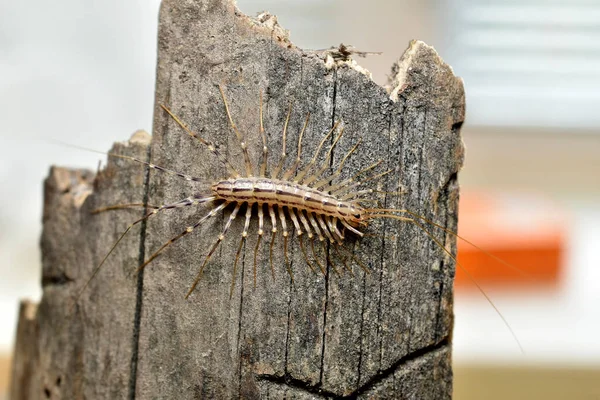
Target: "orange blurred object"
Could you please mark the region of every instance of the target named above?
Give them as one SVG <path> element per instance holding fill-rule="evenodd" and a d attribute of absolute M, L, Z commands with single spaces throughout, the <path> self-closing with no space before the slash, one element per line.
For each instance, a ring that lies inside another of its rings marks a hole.
<path fill-rule="evenodd" d="M 458 260 L 479 284 L 513 289 L 522 288 L 557 286 L 560 278 L 565 245 L 566 227 L 564 214 L 555 204 L 538 195 L 527 193 L 495 193 L 484 191 L 462 191 L 459 208 L 459 234 L 488 252 L 519 269 L 522 273 L 498 261 L 463 241 L 458 240 Z M 460 290 L 475 288 L 470 277 L 457 265 L 455 287 Z"/>

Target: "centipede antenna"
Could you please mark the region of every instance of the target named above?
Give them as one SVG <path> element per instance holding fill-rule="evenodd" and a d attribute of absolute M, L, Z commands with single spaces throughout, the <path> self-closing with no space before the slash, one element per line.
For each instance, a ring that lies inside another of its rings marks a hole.
<path fill-rule="evenodd" d="M 342 127 L 339 133 L 336 137 L 328 152 L 323 162 L 317 172 L 315 172 L 312 176 L 305 178 L 302 184 L 309 185 L 317 179 L 330 167 L 332 152 L 338 142 L 342 136 L 344 132 L 344 127 Z"/>
<path fill-rule="evenodd" d="M 314 165 L 319 154 L 325 142 L 333 133 L 337 128 L 339 121 L 337 121 L 325 137 L 321 141 L 313 157 L 307 166 L 294 178 L 294 182 L 300 182 L 308 172 Z"/>
<path fill-rule="evenodd" d="M 284 124 L 282 138 L 282 151 L 279 163 L 278 164 L 272 173 L 272 178 L 277 179 L 279 174 L 283 167 L 287 155 L 286 151 L 287 131 L 292 109 L 292 103 L 290 102 L 288 111 L 286 119 Z"/>
<path fill-rule="evenodd" d="M 212 210 L 195 224 L 191 226 L 189 226 L 182 232 L 165 243 L 155 252 L 141 265 L 137 268 L 136 274 L 139 273 L 149 264 L 157 257 L 161 254 L 163 250 L 183 237 L 188 234 L 194 231 L 198 227 L 205 221 L 214 215 L 225 207 L 225 206 L 230 203 L 224 202 Z"/>
<path fill-rule="evenodd" d="M 217 239 L 211 248 L 209 252 L 205 258 L 203 263 L 190 289 L 185 297 L 187 300 L 192 293 L 195 289 L 199 282 L 202 276 L 203 271 L 209 260 L 212 255 L 222 241 L 223 241 L 226 234 L 233 221 L 234 221 L 241 206 L 238 202 L 235 207 L 225 225 L 222 232 Z"/>
<path fill-rule="evenodd" d="M 245 163 L 246 173 L 248 177 L 253 176 L 253 170 L 247 147 L 247 146 L 242 135 L 239 131 L 237 127 L 232 118 L 229 108 L 228 102 L 221 84 L 219 84 L 219 90 L 221 94 L 224 104 L 225 108 L 231 127 L 235 134 L 240 144 L 243 154 Z"/>
<path fill-rule="evenodd" d="M 268 153 L 267 141 L 264 127 L 263 122 L 263 98 L 262 91 L 260 91 L 259 98 L 259 128 L 259 133 L 261 134 L 263 145 L 263 157 L 260 169 L 260 175 L 262 178 L 266 176 Z"/>
<path fill-rule="evenodd" d="M 284 174 L 282 180 L 288 180 L 295 173 L 300 164 L 301 160 L 302 142 L 303 136 L 308 124 L 310 116 L 310 112 L 308 112 L 302 129 L 299 136 L 297 148 L 297 156 L 295 161 L 291 168 L 286 172 Z"/>
<path fill-rule="evenodd" d="M 318 189 L 330 182 L 331 182 L 341 174 L 343 167 L 346 161 L 349 157 L 358 147 L 362 140 L 362 137 L 344 157 L 341 161 L 336 170 L 331 176 L 322 179 L 313 185 L 313 187 Z"/>
<path fill-rule="evenodd" d="M 213 143 L 204 139 L 194 132 L 189 128 L 168 108 L 164 105 L 160 104 L 161 108 L 163 108 L 179 126 L 193 138 L 197 139 L 202 144 L 207 147 L 209 151 L 213 153 L 222 165 L 224 165 L 231 175 L 236 178 L 241 176 L 239 173 L 216 148 Z"/>
<path fill-rule="evenodd" d="M 139 208 L 156 209 L 160 208 L 160 206 L 152 205 L 146 205 L 143 203 L 127 203 L 125 204 L 119 204 L 108 206 L 97 208 L 91 211 L 90 210 L 90 214 L 98 214 L 103 212 L 116 210 L 125 209 Z"/>
<path fill-rule="evenodd" d="M 489 257 L 521 274 L 529 279 L 533 279 L 535 278 L 521 269 L 513 265 L 489 252 L 463 237 L 439 224 L 432 221 L 416 213 L 406 209 L 377 208 L 378 209 L 366 209 L 364 210 L 370 213 L 379 212 L 391 212 L 406 213 L 427 223 L 438 228 L 470 245 L 485 254 Z"/>
<path fill-rule="evenodd" d="M 438 247 L 451 257 L 464 273 L 466 273 L 469 278 L 488 302 L 492 306 L 514 338 L 522 353 L 525 354 L 524 349 L 515 333 L 504 316 L 490 298 L 476 281 L 472 275 L 457 259 L 437 238 L 421 224 L 417 221 L 409 217 L 404 217 L 391 214 L 379 214 L 376 218 L 389 218 L 413 223 L 417 226 L 424 232 L 436 243 Z"/>

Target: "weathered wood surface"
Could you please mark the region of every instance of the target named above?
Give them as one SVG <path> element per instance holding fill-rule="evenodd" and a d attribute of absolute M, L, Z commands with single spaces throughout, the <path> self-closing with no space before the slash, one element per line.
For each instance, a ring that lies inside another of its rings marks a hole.
<path fill-rule="evenodd" d="M 257 229 L 254 218 L 232 299 L 229 294 L 234 259 L 244 220 L 238 217 L 206 269 L 202 280 L 188 301 L 184 298 L 210 246 L 218 236 L 229 213 L 214 219 L 167 251 L 138 276 L 133 273 L 140 261 L 207 212 L 205 207 L 166 211 L 132 230 L 85 292 L 72 315 L 68 304 L 124 228 L 144 212 L 140 210 L 90 214 L 91 209 L 110 204 L 148 201 L 149 205 L 175 201 L 199 191 L 199 185 L 154 172 L 147 176 L 143 166 L 113 158 L 93 181 L 90 173 L 53 168 L 46 184 L 43 238 L 44 295 L 34 317 L 27 321 L 28 334 L 18 336 L 12 399 L 43 398 L 328 398 L 339 397 L 439 399 L 451 398 L 452 281 L 455 263 L 414 225 L 397 221 L 373 222 L 368 231 L 387 236 L 362 238 L 349 248 L 373 271 L 367 275 L 354 264 L 354 276 L 334 274 L 330 266 L 325 277 L 311 273 L 294 238 L 289 252 L 294 274 L 293 285 L 284 265 L 282 240 L 277 240 L 274 255 L 275 279 L 271 279 L 267 233 L 260 254 L 256 289 L 253 284 L 253 253 Z M 157 105 L 166 104 L 202 137 L 214 141 L 239 170 L 244 170 L 240 147 L 229 127 L 217 84 L 222 83 L 231 104 L 232 116 L 247 139 L 252 159 L 258 161 L 262 146 L 258 130 L 259 91 L 263 91 L 270 166 L 279 160 L 282 126 L 291 100 L 294 104 L 287 139 L 289 165 L 295 157 L 296 143 L 307 111 L 312 117 L 304 138 L 303 159 L 306 163 L 333 122 L 342 119 L 346 132 L 334 152 L 334 164 L 362 137 L 362 144 L 343 172 L 346 177 L 382 158 L 382 169 L 395 171 L 373 187 L 403 194 L 379 196 L 386 207 L 408 208 L 455 231 L 458 194 L 457 173 L 462 164 L 463 147 L 458 130 L 464 118 L 463 84 L 429 46 L 415 41 L 393 69 L 389 93 L 349 64 L 326 65 L 322 55 L 296 48 L 273 17 L 265 14 L 256 20 L 243 15 L 228 1 L 164 1 L 161 7 L 154 132 L 151 144 L 142 133 L 113 150 L 212 181 L 228 177 L 225 170 L 204 147 L 184 134 Z M 455 252 L 455 238 L 433 230 L 450 251 Z M 28 383 L 28 393 L 18 388 L 22 381 Z"/>

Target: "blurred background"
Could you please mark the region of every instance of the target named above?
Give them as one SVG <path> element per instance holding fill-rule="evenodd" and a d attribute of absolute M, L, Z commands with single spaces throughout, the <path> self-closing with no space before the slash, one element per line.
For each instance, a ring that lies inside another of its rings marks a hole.
<path fill-rule="evenodd" d="M 384 54 L 356 60 L 373 73 L 374 81 L 385 85 L 391 64 L 399 58 L 412 38 L 431 44 L 465 81 L 467 97 L 467 120 L 462 130 L 467 150 L 466 164 L 461 174 L 460 234 L 525 271 L 527 277 L 461 243 L 459 251 L 462 261 L 504 315 L 525 349 L 524 355 L 499 316 L 464 273 L 457 272 L 454 349 L 455 399 L 504 398 L 519 399 L 600 398 L 600 198 L 600 1 L 594 0 L 436 0 L 287 0 L 238 0 L 238 7 L 250 16 L 265 9 L 278 16 L 281 25 L 291 31 L 291 40 L 302 48 L 323 49 L 343 42 L 363 51 L 380 51 Z M 27 2 L 0 2 L 0 264 L 0 394 L 6 390 L 19 298 L 40 298 L 40 255 L 38 243 L 41 231 L 42 182 L 52 164 L 96 168 L 100 157 L 45 143 L 46 137 L 107 151 L 113 141 L 126 140 L 135 129 L 151 130 L 159 1 L 107 0 L 102 2 L 74 0 L 55 2 L 35 0 Z"/>

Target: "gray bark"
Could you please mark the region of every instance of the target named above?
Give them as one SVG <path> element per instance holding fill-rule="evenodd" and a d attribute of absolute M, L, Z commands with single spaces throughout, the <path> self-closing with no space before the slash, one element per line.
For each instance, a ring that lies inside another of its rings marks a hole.
<path fill-rule="evenodd" d="M 135 227 L 121 243 L 70 313 L 72 299 L 127 225 L 144 214 L 142 210 L 90 213 L 92 209 L 111 204 L 147 201 L 150 205 L 172 202 L 208 188 L 211 182 L 227 178 L 227 171 L 207 149 L 184 133 L 158 105 L 166 104 L 199 135 L 214 142 L 239 171 L 244 171 L 242 151 L 229 126 L 217 85 L 221 83 L 229 99 L 233 119 L 246 138 L 255 169 L 263 147 L 258 130 L 259 92 L 263 93 L 270 168 L 278 164 L 282 143 L 282 128 L 291 101 L 292 111 L 287 133 L 288 167 L 296 157 L 296 145 L 307 111 L 312 115 L 304 137 L 302 160 L 307 164 L 321 139 L 335 121 L 342 121 L 346 131 L 333 152 L 334 167 L 361 137 L 361 146 L 347 163 L 341 177 L 348 177 L 379 160 L 383 161 L 377 172 L 393 170 L 390 175 L 365 186 L 397 193 L 376 196 L 386 208 L 407 208 L 455 231 L 458 194 L 457 174 L 464 156 L 459 132 L 464 116 L 464 86 L 430 46 L 415 41 L 394 67 L 388 90 L 377 85 L 352 62 L 325 63 L 325 55 L 296 48 L 274 18 L 266 14 L 254 19 L 241 14 L 230 1 L 164 1 L 161 7 L 154 130 L 151 144 L 142 133 L 112 150 L 205 179 L 204 185 L 153 171 L 148 174 L 143 166 L 113 157 L 95 178 L 86 172 L 54 168 L 46 182 L 43 238 L 44 295 L 34 317 L 21 318 L 13 382 L 13 399 L 42 398 L 50 392 L 52 398 L 334 398 L 450 398 L 452 390 L 451 347 L 453 261 L 417 225 L 395 220 L 374 220 L 365 231 L 381 235 L 348 241 L 347 246 L 372 272 L 367 275 L 353 262 L 352 273 L 335 274 L 330 264 L 324 277 L 310 272 L 293 234 L 289 251 L 294 280 L 286 272 L 281 236 L 276 239 L 273 257 L 274 280 L 269 263 L 270 219 L 265 215 L 265 237 L 259 254 L 256 289 L 253 283 L 253 254 L 257 233 L 256 215 L 238 268 L 237 283 L 231 300 L 229 294 L 236 251 L 241 237 L 244 215 L 240 214 L 206 267 L 200 284 L 188 300 L 184 298 L 208 250 L 222 230 L 231 210 L 220 214 L 168 249 L 137 276 L 134 269 L 165 242 L 193 224 L 211 208 L 204 206 L 166 211 Z M 431 227 L 436 237 L 455 254 L 455 238 Z M 18 389 L 25 378 L 30 392 Z"/>

